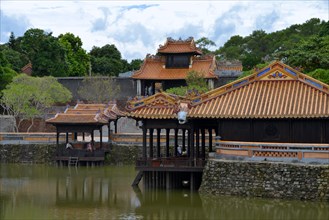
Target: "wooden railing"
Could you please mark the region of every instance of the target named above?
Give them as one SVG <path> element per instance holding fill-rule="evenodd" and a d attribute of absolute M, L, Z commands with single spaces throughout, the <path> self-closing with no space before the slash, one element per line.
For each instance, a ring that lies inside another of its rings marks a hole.
<path fill-rule="evenodd" d="M 226 141 L 216 140 L 216 155 L 225 155 L 232 156 L 247 157 L 251 158 L 256 157 L 261 157 L 265 158 L 269 157 L 280 158 L 294 158 L 299 160 L 306 159 L 321 159 L 328 160 L 329 164 L 329 144 L 319 144 L 297 143 L 277 143 L 255 142 L 244 142 Z"/>
<path fill-rule="evenodd" d="M 204 167 L 205 163 L 206 162 L 202 159 L 193 159 L 181 157 L 173 157 L 171 158 L 163 158 L 143 159 L 141 158 L 136 161 L 136 167 L 169 167 L 180 168 L 199 167 Z"/>

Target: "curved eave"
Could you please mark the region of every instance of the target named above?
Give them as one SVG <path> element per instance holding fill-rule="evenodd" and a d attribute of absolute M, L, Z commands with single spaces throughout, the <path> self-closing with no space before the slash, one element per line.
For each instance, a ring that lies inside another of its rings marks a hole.
<path fill-rule="evenodd" d="M 213 115 L 189 115 L 188 118 L 193 119 L 329 119 L 329 115 L 275 115 L 271 116 L 265 115 L 252 115 L 248 116 L 234 115 L 219 115 L 221 116 Z"/>

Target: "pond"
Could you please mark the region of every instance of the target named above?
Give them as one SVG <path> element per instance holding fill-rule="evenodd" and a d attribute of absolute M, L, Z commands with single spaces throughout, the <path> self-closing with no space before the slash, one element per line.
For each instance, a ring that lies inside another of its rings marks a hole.
<path fill-rule="evenodd" d="M 324 203 L 304 201 L 294 201 L 223 196 L 201 196 L 196 192 L 192 193 L 188 190 L 165 191 L 155 190 L 144 190 L 140 182 L 140 188 L 135 189 L 130 186 L 136 174 L 133 166 L 120 166 L 114 167 L 110 166 L 98 167 L 65 167 L 61 168 L 43 165 L 0 164 L 0 219 L 52 219 L 56 220 L 69 219 L 225 219 L 294 219 L 299 220 L 318 219 L 329 220 L 329 203 Z"/>

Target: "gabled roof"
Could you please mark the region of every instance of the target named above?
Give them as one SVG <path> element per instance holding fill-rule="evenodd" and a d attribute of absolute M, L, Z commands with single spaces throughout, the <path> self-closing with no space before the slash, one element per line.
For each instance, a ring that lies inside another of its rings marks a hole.
<path fill-rule="evenodd" d="M 215 67 L 215 61 L 214 57 L 209 55 L 210 56 L 197 57 L 193 57 L 193 62 L 191 68 L 165 68 L 165 60 L 158 56 L 150 56 L 146 57 L 141 68 L 132 75 L 132 78 L 137 79 L 147 79 L 168 80 L 181 80 L 186 79 L 188 72 L 192 71 L 192 70 L 200 72 L 204 74 L 204 78 L 208 79 L 211 78 L 218 78 L 214 73 Z"/>
<path fill-rule="evenodd" d="M 189 118 L 329 118 L 329 86 L 302 73 L 280 62 L 277 61 L 249 76 L 235 81 L 231 83 L 208 92 L 198 97 L 192 101 L 192 107 L 189 112 Z"/>
<path fill-rule="evenodd" d="M 191 37 L 185 40 L 179 39 L 180 40 L 175 40 L 171 38 L 167 38 L 167 40 L 165 44 L 159 46 L 158 53 L 166 54 L 169 53 L 190 53 L 198 55 L 202 55 L 202 51 L 198 48 L 197 48 L 193 38 Z"/>
<path fill-rule="evenodd" d="M 78 104 L 73 108 L 67 108 L 64 113 L 59 113 L 55 115 L 55 117 L 49 119 L 45 122 L 52 124 L 107 124 L 111 121 L 115 120 L 125 115 L 125 113 L 121 111 L 117 108 L 116 104 L 107 104 L 109 105 L 101 104 Z"/>
<path fill-rule="evenodd" d="M 156 94 L 149 97 L 138 100 L 128 101 L 126 108 L 128 112 L 127 116 L 138 119 L 173 119 L 177 117 L 177 112 L 180 100 L 179 97 L 170 95 L 167 93 L 161 92 Z"/>

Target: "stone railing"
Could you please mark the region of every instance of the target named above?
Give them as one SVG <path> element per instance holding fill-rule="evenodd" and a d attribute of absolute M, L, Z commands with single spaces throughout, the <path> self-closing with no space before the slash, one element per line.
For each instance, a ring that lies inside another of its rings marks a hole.
<path fill-rule="evenodd" d="M 268 158 L 283 158 L 301 160 L 312 160 L 314 159 L 327 161 L 329 164 L 329 144 L 320 144 L 298 143 L 277 143 L 255 142 L 244 142 L 226 141 L 216 140 L 216 156 L 233 156 L 251 158 L 259 158 L 263 159 Z"/>

